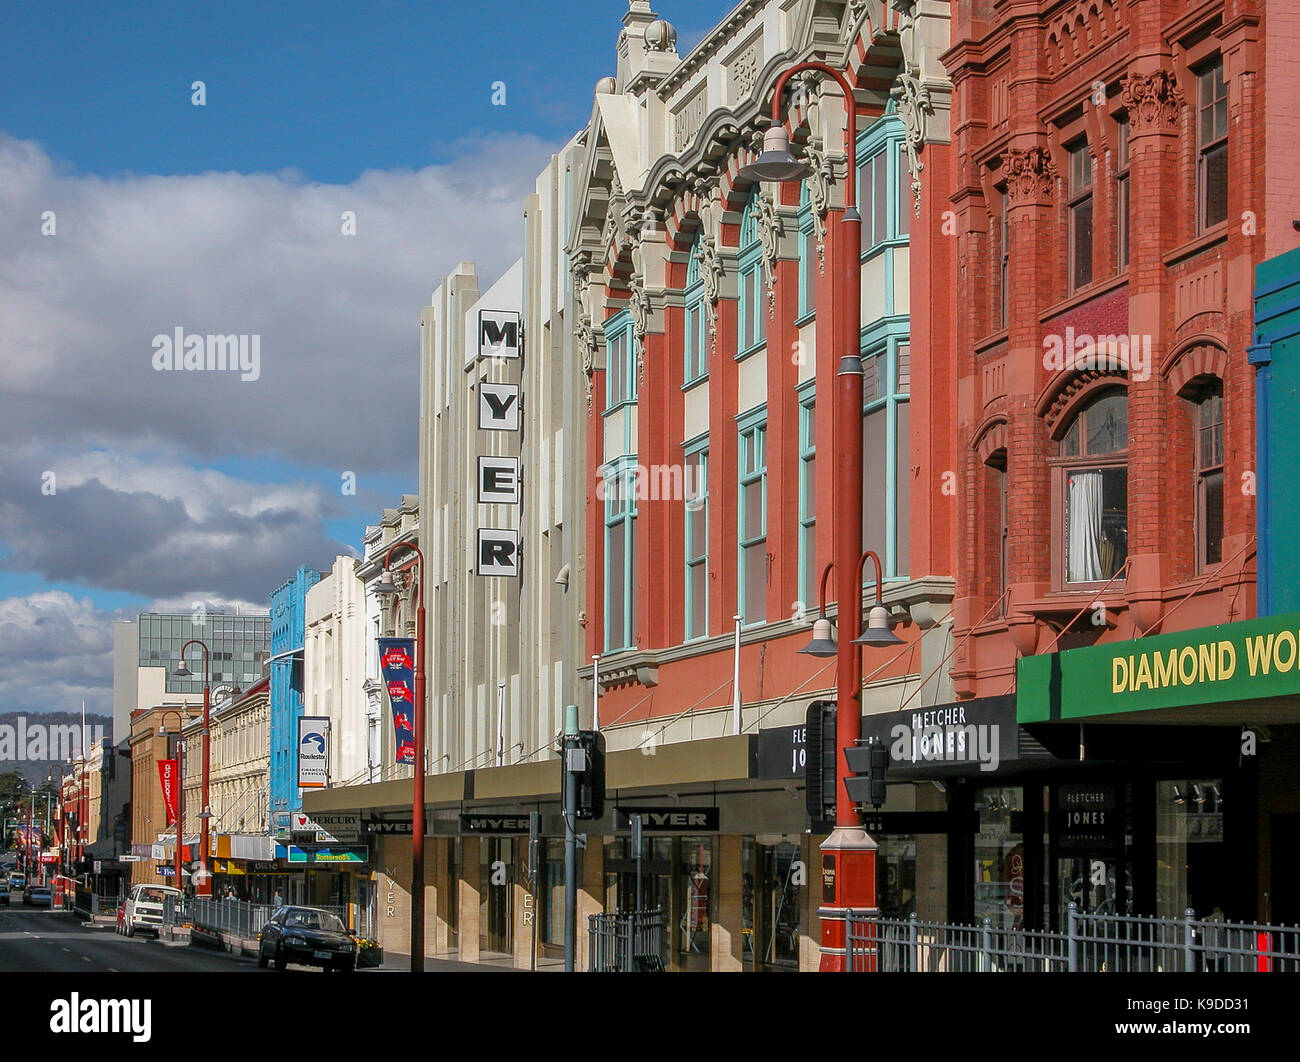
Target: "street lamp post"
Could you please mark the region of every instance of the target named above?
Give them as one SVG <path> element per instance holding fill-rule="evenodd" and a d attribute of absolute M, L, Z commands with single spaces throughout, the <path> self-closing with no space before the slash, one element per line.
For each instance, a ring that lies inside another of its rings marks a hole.
<path fill-rule="evenodd" d="M 61 827 L 60 834 L 60 856 L 59 867 L 66 876 L 66 855 L 67 845 L 66 812 L 63 767 L 61 763 L 53 763 L 47 772 L 47 782 L 52 781 L 53 774 L 57 769 L 59 777 L 58 821 Z"/>
<path fill-rule="evenodd" d="M 861 434 L 863 371 L 860 353 L 861 303 L 861 216 L 857 209 L 856 172 L 857 116 L 853 88 L 843 74 L 823 62 L 799 62 L 781 74 L 774 85 L 770 126 L 765 134 L 762 154 L 740 174 L 752 180 L 785 182 L 804 179 L 812 169 L 792 156 L 781 114 L 783 92 L 791 76 L 814 70 L 834 80 L 843 92 L 846 111 L 845 145 L 848 167 L 843 208 L 839 220 L 839 237 L 833 249 L 837 265 L 831 276 L 838 285 L 836 345 L 840 348 L 833 433 L 837 475 L 835 493 L 835 565 L 837 570 L 839 610 L 836 734 L 836 823 L 831 836 L 822 844 L 821 971 L 844 971 L 847 939 L 847 910 L 876 910 L 876 843 L 865 832 L 843 782 L 849 772 L 844 749 L 857 743 L 861 735 L 860 658 L 856 642 L 860 628 L 862 591 L 859 564 L 862 556 L 863 464 Z"/>
<path fill-rule="evenodd" d="M 210 651 L 206 644 L 198 639 L 190 639 L 180 649 L 181 662 L 173 673 L 174 677 L 183 679 L 193 677 L 185 662 L 185 655 L 190 645 L 198 645 L 203 649 L 204 669 L 202 732 L 202 759 L 201 808 L 199 815 L 201 821 L 199 867 L 195 883 L 195 896 L 211 897 L 212 893 L 212 875 L 207 871 L 206 863 L 210 848 L 209 784 L 210 780 L 210 688 L 211 684 Z M 179 852 L 182 841 L 182 832 L 178 827 L 177 844 Z"/>
<path fill-rule="evenodd" d="M 383 575 L 376 587 L 376 593 L 390 595 L 399 593 L 399 589 L 393 580 L 390 559 L 396 550 L 404 548 L 414 551 L 415 559 L 407 564 L 415 588 L 416 618 L 413 705 L 413 740 L 414 748 L 412 814 L 412 843 L 410 953 L 412 974 L 424 972 L 424 946 L 425 898 L 424 894 L 425 772 L 425 735 L 426 713 L 424 660 L 425 656 L 425 610 L 422 591 L 424 558 L 417 544 L 409 542 L 394 542 L 385 553 Z"/>
<path fill-rule="evenodd" d="M 176 715 L 178 721 L 177 728 L 177 776 L 175 780 L 177 805 L 176 824 L 176 842 L 174 852 L 174 885 L 178 890 L 182 890 L 182 876 L 181 872 L 184 814 L 184 760 L 183 729 L 185 721 L 180 712 L 174 709 L 169 709 L 163 712 L 159 732 L 159 736 L 167 736 L 166 721 L 169 715 Z"/>

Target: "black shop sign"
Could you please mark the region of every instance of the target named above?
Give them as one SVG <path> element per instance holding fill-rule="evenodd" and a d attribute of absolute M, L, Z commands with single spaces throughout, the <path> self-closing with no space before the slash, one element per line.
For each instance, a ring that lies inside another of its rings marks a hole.
<path fill-rule="evenodd" d="M 1120 848 L 1123 825 L 1123 814 L 1115 785 L 1110 783 L 1060 785 L 1057 789 L 1055 820 L 1055 842 L 1059 851 L 1086 851 L 1093 852 L 1113 850 Z"/>
<path fill-rule="evenodd" d="M 686 807 L 670 805 L 666 806 L 621 806 L 617 808 L 616 828 L 621 831 L 631 829 L 629 815 L 638 814 L 642 817 L 642 830 L 647 833 L 679 832 L 683 833 L 716 832 L 720 831 L 720 809 L 716 807 Z"/>

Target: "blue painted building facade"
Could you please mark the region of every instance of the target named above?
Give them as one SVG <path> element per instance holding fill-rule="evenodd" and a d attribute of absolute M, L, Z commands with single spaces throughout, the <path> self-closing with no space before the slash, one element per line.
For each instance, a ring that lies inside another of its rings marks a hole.
<path fill-rule="evenodd" d="M 321 572 L 303 565 L 271 594 L 270 673 L 270 757 L 269 780 L 271 812 L 301 810 L 301 792 L 297 785 L 296 769 L 297 720 L 303 713 L 303 648 L 305 633 L 305 598 L 308 590 L 320 580 Z"/>
<path fill-rule="evenodd" d="M 1300 612 L 1300 551 L 1295 548 L 1295 532 L 1300 523 L 1300 506 L 1295 486 L 1300 479 L 1300 248 L 1260 263 L 1256 269 L 1254 340 L 1249 351 L 1251 363 L 1256 366 L 1256 413 L 1258 576 L 1258 609 L 1261 616 Z"/>

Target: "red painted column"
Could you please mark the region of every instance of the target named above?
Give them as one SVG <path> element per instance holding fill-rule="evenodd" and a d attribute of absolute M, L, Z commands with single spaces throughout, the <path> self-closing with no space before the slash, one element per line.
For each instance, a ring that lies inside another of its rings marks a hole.
<path fill-rule="evenodd" d="M 708 357 L 710 475 L 709 490 L 709 631 L 714 635 L 732 632 L 738 601 L 738 437 L 736 419 L 738 366 L 735 357 L 737 346 L 737 304 L 734 299 L 722 298 L 718 301 L 715 320 L 716 336 Z"/>
<path fill-rule="evenodd" d="M 766 359 L 767 389 L 767 550 L 770 556 L 766 611 L 769 622 L 791 617 L 798 594 L 799 532 L 799 407 L 795 389 L 799 381 L 799 369 L 794 356 L 798 331 L 794 324 L 798 311 L 798 260 L 779 260 L 776 265 L 774 316 L 769 319 Z M 798 185 L 781 186 L 782 198 L 788 198 L 792 191 L 797 204 Z"/>

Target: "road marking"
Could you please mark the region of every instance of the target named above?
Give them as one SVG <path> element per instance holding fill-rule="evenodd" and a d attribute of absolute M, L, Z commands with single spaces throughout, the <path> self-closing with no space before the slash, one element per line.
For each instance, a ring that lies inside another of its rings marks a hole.
<path fill-rule="evenodd" d="M 83 956 L 85 955 L 81 956 L 82 960 L 82 961 L 89 962 L 87 963 L 94 961 L 88 956 Z"/>

